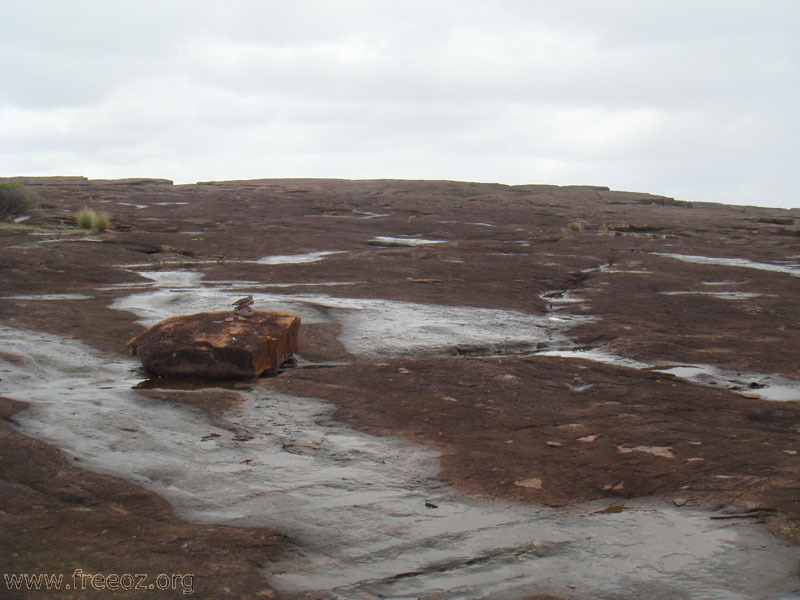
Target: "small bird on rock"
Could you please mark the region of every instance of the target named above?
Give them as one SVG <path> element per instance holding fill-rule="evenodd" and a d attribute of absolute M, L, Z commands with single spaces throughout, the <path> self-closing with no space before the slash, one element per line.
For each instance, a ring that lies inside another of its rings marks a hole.
<path fill-rule="evenodd" d="M 253 310 L 249 307 L 253 304 L 254 300 L 252 294 L 247 296 L 239 299 L 231 304 L 235 307 L 234 312 L 237 317 L 247 317 L 253 315 Z"/>
<path fill-rule="evenodd" d="M 243 307 L 248 306 L 253 304 L 254 300 L 252 294 L 247 296 L 239 299 L 235 301 L 232 305 L 236 306 L 238 309 Z"/>

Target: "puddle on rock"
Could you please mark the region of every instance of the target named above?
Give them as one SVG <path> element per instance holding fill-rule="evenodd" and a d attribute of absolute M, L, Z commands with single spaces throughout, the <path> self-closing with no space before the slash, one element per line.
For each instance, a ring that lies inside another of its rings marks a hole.
<path fill-rule="evenodd" d="M 196 259 L 185 257 L 179 258 L 161 258 L 156 262 L 133 263 L 127 264 L 118 264 L 113 266 L 117 268 L 132 270 L 140 269 L 151 270 L 159 270 L 166 266 L 174 265 L 179 267 L 209 264 L 223 264 L 223 262 L 237 263 L 243 261 L 227 261 L 207 259 Z"/>
<path fill-rule="evenodd" d="M 687 255 L 672 253 L 652 252 L 651 254 L 663 256 L 690 263 L 718 265 L 735 267 L 748 268 L 788 274 L 795 277 L 800 277 L 800 267 L 752 261 L 746 259 L 736 258 L 724 258 L 708 257 L 696 255 Z"/>
<path fill-rule="evenodd" d="M 495 355 L 531 351 L 543 342 L 555 346 L 572 344 L 564 331 L 571 327 L 590 318 L 570 315 L 542 317 L 509 310 L 443 306 L 377 299 L 343 298 L 316 293 L 300 294 L 267 293 L 250 290 L 254 298 L 254 308 L 260 310 L 284 310 L 296 313 L 306 322 L 313 323 L 336 321 L 343 326 L 339 339 L 348 353 L 358 357 L 399 356 L 412 354 L 443 355 L 462 353 Z M 213 282 L 203 286 L 202 273 L 141 271 L 140 275 L 153 279 L 158 289 L 116 299 L 110 307 L 133 312 L 146 327 L 173 315 L 229 309 L 234 286 L 213 287 Z"/>
<path fill-rule="evenodd" d="M 487 227 L 492 228 L 497 226 L 489 223 L 481 222 L 464 222 L 453 220 L 446 220 L 440 222 L 443 224 L 450 224 L 467 225 L 483 227 Z"/>
<path fill-rule="evenodd" d="M 357 285 L 363 283 L 362 281 L 316 281 L 312 282 L 291 282 L 269 283 L 260 283 L 256 284 L 256 287 L 274 287 L 281 288 L 304 287 L 327 287 L 344 286 Z"/>
<path fill-rule="evenodd" d="M 166 287 L 173 289 L 188 288 L 195 288 L 201 285 L 201 281 L 204 276 L 203 272 L 184 270 L 154 270 L 152 271 L 139 271 L 138 274 L 153 281 L 153 286 L 161 288 Z"/>
<path fill-rule="evenodd" d="M 435 240 L 419 238 L 389 237 L 387 236 L 376 236 L 368 240 L 368 244 L 387 247 L 410 246 L 419 246 L 446 243 L 442 240 Z"/>
<path fill-rule="evenodd" d="M 347 251 L 321 251 L 309 253 L 292 255 L 271 255 L 255 260 L 217 260 L 203 259 L 205 260 L 185 258 L 161 260 L 157 263 L 143 263 L 115 265 L 119 268 L 123 268 L 132 270 L 137 269 L 158 269 L 164 266 L 171 265 L 182 266 L 212 264 L 263 264 L 270 265 L 293 264 L 303 264 L 315 262 L 322 260 L 330 255 L 345 253 Z M 195 234 L 198 232 L 182 232 L 180 233 Z"/>
<path fill-rule="evenodd" d="M 678 365 L 653 368 L 657 372 L 667 373 L 696 384 L 726 389 L 739 393 L 753 395 L 754 399 L 760 399 L 779 401 L 800 401 L 800 381 L 773 375 L 725 370 L 707 365 Z"/>
<path fill-rule="evenodd" d="M 713 292 L 709 291 L 664 291 L 659 293 L 663 295 L 677 296 L 681 295 L 700 295 L 729 300 L 738 300 L 749 299 L 758 297 L 767 296 L 767 294 L 752 292 L 726 291 Z"/>
<path fill-rule="evenodd" d="M 339 339 L 349 354 L 362 358 L 413 355 L 449 355 L 458 354 L 496 356 L 512 354 L 528 354 L 583 359 L 636 369 L 659 369 L 669 362 L 653 364 L 617 355 L 600 348 L 574 348 L 567 334 L 569 329 L 594 317 L 559 312 L 566 306 L 585 301 L 561 290 L 540 295 L 550 304 L 550 312 L 544 317 L 509 310 L 443 306 L 377 299 L 343 298 L 316 293 L 292 294 L 257 292 L 255 288 L 274 287 L 290 287 L 294 284 L 262 284 L 237 280 L 203 282 L 203 273 L 191 271 L 139 271 L 141 275 L 152 280 L 147 291 L 114 300 L 110 307 L 135 313 L 143 325 L 150 326 L 170 316 L 229 309 L 234 294 L 243 288 L 251 291 L 258 310 L 286 310 L 296 313 L 307 323 L 339 322 L 343 327 Z M 690 382 L 739 392 L 746 391 L 742 379 L 764 382 L 757 392 L 760 398 L 771 400 L 800 400 L 800 381 L 757 373 L 743 374 L 698 364 L 704 375 L 686 375 L 686 371 L 673 371 L 674 375 Z M 351 282 L 304 282 L 308 285 L 347 285 Z M 133 284 L 131 288 L 136 289 L 142 284 Z M 549 350 L 540 350 L 546 344 Z"/>
<path fill-rule="evenodd" d="M 576 358 L 618 366 L 636 369 L 645 369 L 651 366 L 646 363 L 630 358 L 625 357 L 608 352 L 600 348 L 578 348 L 580 349 L 550 350 L 545 350 L 534 353 L 537 356 L 553 356 L 565 358 Z"/>
<path fill-rule="evenodd" d="M 338 219 L 357 218 L 366 220 L 391 216 L 391 213 L 378 213 L 353 209 L 349 213 L 315 214 L 304 215 L 308 218 L 325 218 Z"/>
<path fill-rule="evenodd" d="M 104 240 L 98 237 L 84 236 L 76 237 L 63 238 L 65 237 L 43 239 L 35 242 L 20 244 L 9 246 L 9 248 L 19 249 L 32 248 L 38 247 L 44 244 L 59 243 L 74 243 L 79 242 L 96 243 L 100 243 Z M 33 235 L 45 236 L 53 234 L 49 232 L 37 232 Z"/>
<path fill-rule="evenodd" d="M 640 370 L 650 370 L 670 374 L 690 383 L 727 390 L 738 393 L 752 394 L 754 400 L 759 399 L 782 401 L 800 401 L 800 381 L 768 374 L 731 371 L 707 365 L 686 365 L 652 364 L 614 354 L 599 348 L 590 349 L 544 350 L 536 352 L 534 356 L 555 356 L 567 358 L 576 358 Z"/>
<path fill-rule="evenodd" d="M 557 305 L 564 305 L 582 303 L 586 302 L 586 299 L 573 296 L 569 291 L 561 290 L 553 291 L 540 294 L 539 297 L 547 302 L 549 306 L 548 310 L 560 310 L 566 307 Z"/>
<path fill-rule="evenodd" d="M 255 390 L 242 392 L 249 400 L 226 416 L 231 427 L 181 403 L 143 398 L 131 390 L 136 363 L 103 355 L 76 341 L 0 326 L 0 342 L 6 350 L 25 359 L 19 364 L 0 362 L 5 395 L 32 404 L 14 418 L 22 432 L 55 444 L 91 470 L 121 476 L 165 496 L 181 516 L 198 522 L 264 527 L 286 533 L 299 544 L 266 570 L 272 583 L 284 594 L 315 592 L 339 599 L 416 598 L 430 594 L 442 599 L 516 598 L 536 592 L 563 596 L 567 583 L 590 598 L 777 599 L 797 589 L 797 551 L 752 523 L 713 520 L 703 511 L 644 499 L 625 502 L 628 510 L 609 512 L 605 501 L 561 510 L 467 499 L 434 478 L 440 466 L 434 451 L 401 440 L 367 435 L 331 420 L 333 406 L 317 400 Z"/>
<path fill-rule="evenodd" d="M 316 262 L 321 260 L 331 255 L 343 253 L 347 251 L 320 251 L 302 254 L 290 255 L 273 255 L 264 257 L 253 262 L 260 264 L 274 265 L 283 264 L 302 264 Z"/>
<path fill-rule="evenodd" d="M 93 297 L 82 294 L 74 294 L 65 293 L 61 294 L 41 294 L 25 295 L 5 296 L 4 299 L 27 300 L 49 300 L 53 301 L 76 300 L 82 300 L 91 299 Z"/>
<path fill-rule="evenodd" d="M 90 236 L 81 236 L 79 237 L 61 238 L 57 238 L 42 240 L 35 243 L 40 244 L 56 243 L 69 242 L 86 242 L 99 243 L 104 242 L 102 238 Z"/>
<path fill-rule="evenodd" d="M 360 216 L 365 219 L 370 219 L 387 217 L 392 215 L 389 213 L 376 213 L 368 211 L 352 210 L 352 213 Z"/>
<path fill-rule="evenodd" d="M 624 269 L 614 267 L 612 263 L 606 263 L 598 266 L 582 269 L 581 272 L 586 273 L 590 273 L 619 274 L 649 274 L 653 272 L 648 270 Z"/>

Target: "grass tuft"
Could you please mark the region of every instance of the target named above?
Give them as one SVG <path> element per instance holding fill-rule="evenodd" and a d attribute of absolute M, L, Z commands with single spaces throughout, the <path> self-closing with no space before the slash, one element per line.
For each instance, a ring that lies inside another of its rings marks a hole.
<path fill-rule="evenodd" d="M 567 226 L 567 230 L 575 232 L 579 232 L 583 231 L 583 225 L 577 222 L 570 222 Z"/>
<path fill-rule="evenodd" d="M 94 220 L 95 216 L 95 212 L 87 207 L 83 207 L 77 214 L 76 218 L 77 224 L 80 228 L 85 229 L 92 229 L 92 224 Z"/>
<path fill-rule="evenodd" d="M 95 211 L 84 206 L 77 214 L 76 219 L 78 226 L 83 229 L 90 229 L 96 232 L 102 232 L 109 228 L 110 220 L 108 213 L 104 211 Z"/>
<path fill-rule="evenodd" d="M 97 232 L 103 232 L 108 228 L 110 223 L 110 219 L 108 213 L 104 211 L 100 211 L 95 213 L 94 218 L 92 224 L 92 229 Z"/>

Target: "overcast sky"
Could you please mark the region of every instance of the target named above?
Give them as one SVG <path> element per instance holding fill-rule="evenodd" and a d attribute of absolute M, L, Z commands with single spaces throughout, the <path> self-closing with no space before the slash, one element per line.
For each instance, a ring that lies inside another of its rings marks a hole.
<path fill-rule="evenodd" d="M 510 183 L 593 184 L 673 196 L 679 199 L 800 208 L 798 157 L 800 90 L 800 0 L 392 0 L 1 0 L 0 5 L 0 175 L 83 175 L 93 178 L 148 176 L 168 178 L 179 182 L 270 177 L 314 177 L 448 179 Z"/>

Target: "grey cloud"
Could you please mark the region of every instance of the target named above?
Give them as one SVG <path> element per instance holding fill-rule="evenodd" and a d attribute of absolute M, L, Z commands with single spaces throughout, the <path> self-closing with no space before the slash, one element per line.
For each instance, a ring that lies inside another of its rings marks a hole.
<path fill-rule="evenodd" d="M 509 182 L 593 183 L 681 196 L 687 199 L 755 202 L 763 194 L 773 203 L 796 204 L 791 158 L 796 137 L 800 46 L 794 31 L 800 5 L 785 1 L 597 1 L 544 2 L 526 0 L 438 2 L 372 0 L 271 2 L 236 0 L 225 2 L 142 0 L 135 2 L 8 0 L 0 6 L 0 20 L 11 25 L 0 43 L 0 66 L 5 74 L 0 96 L 0 162 L 8 174 L 31 172 L 58 174 L 80 167 L 89 176 L 127 176 L 137 169 L 159 169 L 149 174 L 187 180 L 266 176 L 419 177 L 499 180 Z"/>

